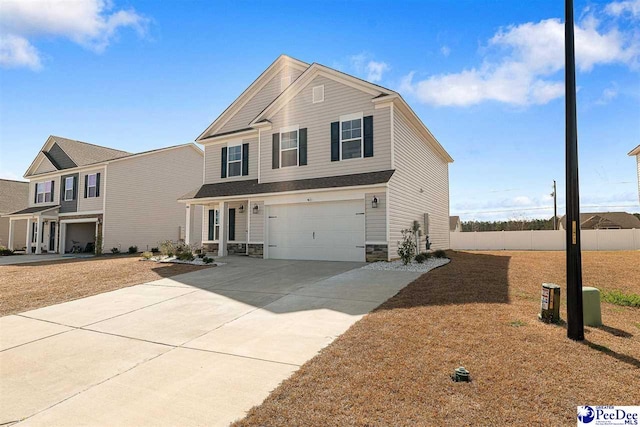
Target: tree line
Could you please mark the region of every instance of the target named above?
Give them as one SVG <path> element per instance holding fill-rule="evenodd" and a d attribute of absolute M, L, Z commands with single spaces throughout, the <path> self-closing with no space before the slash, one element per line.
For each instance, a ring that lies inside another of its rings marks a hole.
<path fill-rule="evenodd" d="M 553 217 L 546 219 L 512 219 L 504 221 L 462 221 L 461 223 L 463 232 L 484 231 L 511 231 L 534 230 L 554 230 Z M 559 217 L 558 219 L 558 229 L 559 227 Z"/>

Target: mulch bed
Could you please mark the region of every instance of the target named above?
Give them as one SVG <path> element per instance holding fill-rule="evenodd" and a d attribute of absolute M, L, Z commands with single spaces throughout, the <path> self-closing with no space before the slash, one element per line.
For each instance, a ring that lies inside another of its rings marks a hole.
<path fill-rule="evenodd" d="M 602 303 L 603 328 L 586 327 L 584 343 L 566 339 L 566 326 L 546 325 L 537 320 L 542 282 L 553 282 L 562 286 L 561 317 L 566 320 L 565 260 L 563 252 L 448 252 L 452 262 L 422 276 L 355 325 L 283 383 L 259 406 L 235 426 L 453 425 L 575 425 L 577 405 L 638 405 L 640 397 L 640 309 Z M 618 289 L 627 293 L 640 293 L 640 252 L 585 252 L 583 256 L 583 286 L 594 286 L 604 290 Z M 472 383 L 453 383 L 449 377 L 457 366 L 465 366 L 471 373 Z"/>
<path fill-rule="evenodd" d="M 105 256 L 95 258 L 62 260 L 14 265 L 0 266 L 0 316 L 12 314 L 89 296 L 167 277 L 198 270 L 210 267 L 179 264 L 166 264 L 147 262 L 141 262 L 139 256 Z"/>

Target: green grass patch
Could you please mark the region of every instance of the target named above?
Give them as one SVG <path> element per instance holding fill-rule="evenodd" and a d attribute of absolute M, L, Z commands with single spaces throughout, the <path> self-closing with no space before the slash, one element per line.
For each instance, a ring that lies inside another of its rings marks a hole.
<path fill-rule="evenodd" d="M 631 293 L 632 294 L 626 294 L 618 290 L 614 290 L 610 291 L 603 291 L 601 295 L 601 300 L 609 303 L 621 306 L 640 307 L 640 295 Z"/>
<path fill-rule="evenodd" d="M 526 322 L 525 322 L 521 320 L 514 320 L 516 321 L 511 321 L 509 324 L 514 327 L 519 327 L 526 326 Z"/>

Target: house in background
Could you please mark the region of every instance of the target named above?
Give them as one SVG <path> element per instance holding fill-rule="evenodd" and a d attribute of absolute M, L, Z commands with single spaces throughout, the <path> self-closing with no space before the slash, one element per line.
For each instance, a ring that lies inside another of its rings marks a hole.
<path fill-rule="evenodd" d="M 449 231 L 452 232 L 460 232 L 462 231 L 462 227 L 461 223 L 460 218 L 459 216 L 450 216 L 449 219 Z"/>
<path fill-rule="evenodd" d="M 397 257 L 398 242 L 402 239 L 401 230 L 410 228 L 416 220 L 434 248 L 449 248 L 449 197 L 448 164 L 454 161 L 398 93 L 316 63 L 310 65 L 282 54 L 196 139 L 205 149 L 204 184 L 180 198 L 188 206 L 204 206 L 202 242 L 220 255 L 239 253 L 267 258 L 354 261 L 388 260 Z"/>
<path fill-rule="evenodd" d="M 640 145 L 636 147 L 627 154 L 630 156 L 636 156 L 637 168 L 638 185 L 638 189 L 639 201 L 640 199 Z"/>
<path fill-rule="evenodd" d="M 28 201 L 29 183 L 24 181 L 20 181 L 0 179 L 0 246 L 8 247 L 10 249 L 22 249 L 24 245 L 24 241 L 16 245 L 9 245 L 8 237 L 10 219 L 5 215 L 27 207 Z M 20 235 L 24 235 L 26 231 L 27 222 L 24 220 L 13 223 L 14 230 Z"/>
<path fill-rule="evenodd" d="M 594 213 L 580 213 L 580 228 L 583 230 L 608 229 L 640 229 L 640 220 L 632 214 L 625 212 L 598 212 Z M 560 229 L 565 231 L 566 217 L 562 216 L 560 220 Z"/>
<path fill-rule="evenodd" d="M 185 239 L 184 232 L 187 222 L 191 221 L 194 242 L 199 242 L 201 212 L 188 212 L 176 199 L 190 189 L 202 183 L 203 152 L 193 143 L 180 145 L 135 154 L 56 136 L 50 136 L 26 172 L 24 177 L 29 180 L 28 193 L 23 201 L 26 207 L 10 214 L 8 242 L 15 246 L 26 246 L 32 253 L 83 251 L 93 252 L 98 236 L 102 237 L 102 250 L 114 248 L 125 251 L 132 245 L 144 250 L 157 246 L 160 241 Z M 23 231 L 13 226 L 21 220 L 25 221 L 28 227 Z"/>

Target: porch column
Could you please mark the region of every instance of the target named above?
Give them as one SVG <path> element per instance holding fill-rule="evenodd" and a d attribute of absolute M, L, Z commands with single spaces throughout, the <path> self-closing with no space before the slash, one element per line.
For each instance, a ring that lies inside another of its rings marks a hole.
<path fill-rule="evenodd" d="M 186 204 L 186 210 L 185 231 L 185 244 L 188 245 L 190 244 L 191 221 L 191 206 L 190 204 Z"/>
<path fill-rule="evenodd" d="M 10 250 L 13 250 L 14 239 L 13 234 L 14 230 L 13 229 L 13 219 L 11 218 L 9 218 L 9 223 L 8 238 L 8 242 L 7 242 L 9 251 Z"/>
<path fill-rule="evenodd" d="M 58 222 L 57 221 L 56 226 L 54 240 L 54 252 L 59 253 L 59 239 L 60 231 L 59 226 L 60 228 L 60 223 Z"/>
<path fill-rule="evenodd" d="M 218 255 L 219 257 L 227 255 L 227 241 L 228 237 L 227 230 L 227 216 L 228 202 L 221 202 L 219 205 L 219 217 L 220 227 L 219 242 Z"/>
<path fill-rule="evenodd" d="M 59 240 L 58 245 L 59 249 L 59 253 L 64 255 L 65 251 L 66 233 L 66 223 L 60 222 L 59 223 L 59 228 L 60 226 L 59 233 Z"/>
<path fill-rule="evenodd" d="M 29 254 L 31 253 L 31 232 L 32 222 L 33 222 L 32 218 L 28 218 L 27 220 L 26 235 L 26 253 Z"/>
<path fill-rule="evenodd" d="M 36 242 L 36 246 L 35 253 L 37 254 L 41 254 L 41 252 L 42 246 L 41 241 L 43 234 L 43 224 L 42 217 L 39 215 L 37 218 Z"/>

